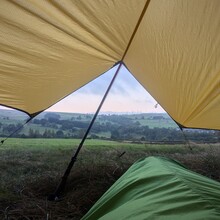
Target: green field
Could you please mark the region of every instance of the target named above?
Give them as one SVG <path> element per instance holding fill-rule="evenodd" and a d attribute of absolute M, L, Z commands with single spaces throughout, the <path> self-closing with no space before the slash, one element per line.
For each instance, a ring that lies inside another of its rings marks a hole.
<path fill-rule="evenodd" d="M 7 140 L 0 148 L 1 159 L 0 164 L 1 181 L 0 188 L 0 219 L 80 219 L 105 191 L 138 159 L 152 155 L 163 156 L 176 159 L 189 168 L 195 171 L 214 179 L 220 181 L 220 144 L 206 145 L 200 145 L 191 143 L 191 151 L 188 145 L 162 145 L 136 144 L 128 142 L 123 142 L 96 140 L 86 140 L 85 144 L 71 173 L 64 193 L 61 201 L 57 202 L 51 202 L 47 201 L 47 195 L 53 193 L 73 153 L 80 142 L 80 139 L 21 139 L 13 138 Z"/>
<path fill-rule="evenodd" d="M 141 114 L 123 114 L 125 115 L 114 114 L 110 115 L 102 114 L 98 116 L 88 135 L 89 139 L 111 140 L 136 142 L 155 143 L 184 143 L 187 139 L 197 143 L 216 143 L 220 142 L 220 134 L 218 131 L 195 129 L 190 129 L 184 130 L 185 135 L 170 117 L 164 113 L 143 113 Z M 11 110 L 0 110 L 0 136 L 4 137 L 31 138 L 55 138 L 79 139 L 82 138 L 92 119 L 93 115 L 89 114 L 70 113 L 44 112 L 35 117 L 24 126 L 23 125 L 27 119 L 26 115 L 17 111 Z"/>
<path fill-rule="evenodd" d="M 29 151 L 42 151 L 49 150 L 53 151 L 62 150 L 74 149 L 78 146 L 81 141 L 81 139 L 43 139 L 39 138 L 35 139 L 23 138 L 25 139 L 19 138 L 10 138 L 5 141 L 5 142 L 0 148 L 2 150 L 6 150 Z M 163 152 L 169 149 L 169 151 L 174 148 L 178 150 L 179 148 L 182 153 L 186 150 L 188 150 L 185 145 L 180 145 L 177 147 L 173 145 L 155 145 L 148 144 L 134 143 L 123 141 L 124 142 L 117 141 L 99 140 L 91 139 L 87 139 L 84 144 L 84 148 L 89 149 L 97 149 L 102 150 L 111 148 L 112 149 L 118 149 L 122 148 L 124 149 L 135 150 L 139 149 L 144 150 L 148 149 L 153 150 L 160 150 Z"/>

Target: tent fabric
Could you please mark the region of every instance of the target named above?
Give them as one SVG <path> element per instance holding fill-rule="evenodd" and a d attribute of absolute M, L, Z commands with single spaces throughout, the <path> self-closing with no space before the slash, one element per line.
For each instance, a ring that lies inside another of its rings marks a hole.
<path fill-rule="evenodd" d="M 210 219 L 208 220 L 220 219 L 220 183 L 188 170 L 176 161 L 167 158 L 157 157 L 149 157 L 138 161 L 130 167 L 124 175 L 113 184 L 111 188 L 102 196 L 82 219 L 83 220 L 94 220 L 92 219 L 107 220 L 117 219 L 124 220 L 140 220 L 145 219 L 156 220 L 193 220 Z"/>
<path fill-rule="evenodd" d="M 116 63 L 121 61 L 125 64 L 134 76 L 151 94 L 169 114 L 175 121 L 185 127 L 215 129 L 220 129 L 220 48 L 220 34 L 219 30 L 220 16 L 220 0 L 214 0 L 138 0 L 112 0 L 50 1 L 2 0 L 0 10 L 0 104 L 24 111 L 30 115 L 34 115 L 44 110 L 97 77 L 109 69 Z"/>

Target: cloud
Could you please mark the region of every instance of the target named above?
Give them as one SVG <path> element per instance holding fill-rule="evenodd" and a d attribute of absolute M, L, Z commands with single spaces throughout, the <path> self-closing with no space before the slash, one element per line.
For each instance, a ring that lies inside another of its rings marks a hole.
<path fill-rule="evenodd" d="M 125 67 L 122 67 L 113 85 L 101 110 L 101 111 L 106 112 L 164 112 L 164 110 L 159 106 L 155 109 L 156 102 Z M 75 92 L 49 109 L 51 111 L 77 112 L 81 112 L 86 113 L 95 112 L 105 93 L 112 79 L 117 68 L 117 66 L 107 72 Z"/>
<path fill-rule="evenodd" d="M 122 67 L 111 89 L 101 110 L 103 112 L 164 112 L 164 110 L 159 106 L 155 109 L 156 102 L 150 95 L 139 83 L 128 70 L 124 67 Z M 78 90 L 48 109 L 48 111 L 69 112 L 77 112 L 88 113 L 95 112 L 101 101 L 108 87 L 117 68 L 116 66 L 104 74 L 99 77 Z"/>

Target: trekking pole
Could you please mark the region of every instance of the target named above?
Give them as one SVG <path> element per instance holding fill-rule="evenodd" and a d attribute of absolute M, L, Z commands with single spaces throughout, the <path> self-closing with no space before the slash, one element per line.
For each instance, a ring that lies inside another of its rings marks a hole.
<path fill-rule="evenodd" d="M 78 147 L 76 151 L 72 157 L 63 176 L 62 175 L 61 181 L 58 186 L 54 193 L 48 196 L 48 200 L 53 201 L 59 200 L 59 197 L 63 190 L 64 190 L 68 177 L 73 166 L 82 147 L 97 117 L 104 102 L 115 80 L 119 72 L 121 67 L 123 64 L 124 63 L 120 62 L 118 67 L 103 97 L 92 119 Z"/>

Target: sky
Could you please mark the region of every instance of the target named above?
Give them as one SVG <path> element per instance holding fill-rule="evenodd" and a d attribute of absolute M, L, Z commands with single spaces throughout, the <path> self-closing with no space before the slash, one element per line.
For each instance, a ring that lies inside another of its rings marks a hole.
<path fill-rule="evenodd" d="M 161 113 L 166 112 L 157 103 L 152 97 L 140 84 L 126 68 L 122 67 L 107 97 L 100 111 L 104 113 L 106 112 L 133 113 Z M 47 111 L 64 112 L 91 113 L 94 113 L 99 105 L 104 94 L 118 66 L 116 66 L 99 77 L 78 90 L 67 97 L 47 110 Z"/>
<path fill-rule="evenodd" d="M 157 102 L 141 85 L 123 65 L 101 109 L 100 113 L 125 113 L 129 114 L 136 113 L 163 113 L 165 112 L 161 106 Z M 65 98 L 51 107 L 45 111 L 62 112 L 87 113 L 94 113 L 97 109 L 117 68 L 116 66 L 86 85 Z M 0 106 L 1 109 L 8 109 L 6 108 Z"/>

